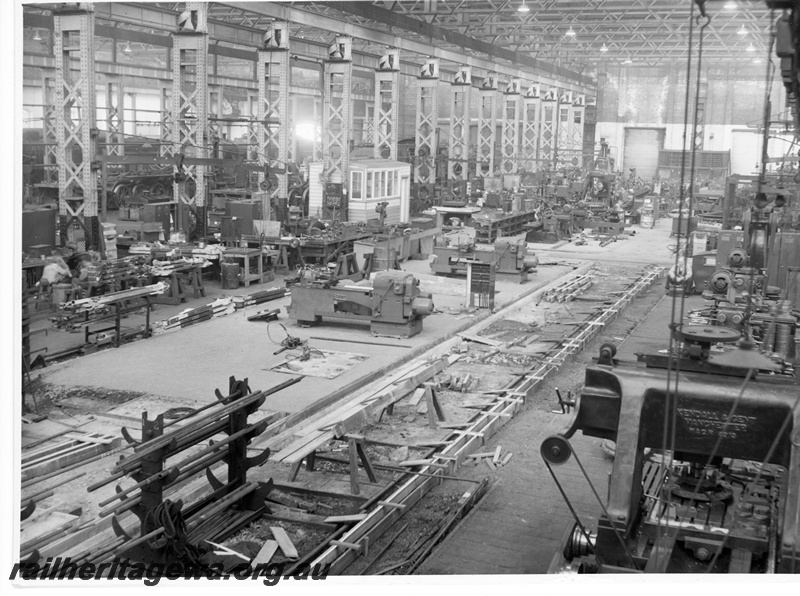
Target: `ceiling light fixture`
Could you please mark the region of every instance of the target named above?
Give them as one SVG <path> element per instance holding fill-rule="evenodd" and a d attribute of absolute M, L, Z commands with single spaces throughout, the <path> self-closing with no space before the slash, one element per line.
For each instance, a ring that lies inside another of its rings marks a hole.
<path fill-rule="evenodd" d="M 746 28 L 745 28 L 743 24 L 740 29 L 737 31 L 738 35 L 744 36 L 747 35 L 748 32 Z"/>
<path fill-rule="evenodd" d="M 754 47 L 751 42 L 746 49 L 747 52 L 753 52 L 755 51 L 755 47 Z"/>
<path fill-rule="evenodd" d="M 608 48 L 604 42 L 600 49 L 601 52 L 607 52 L 608 50 Z"/>
<path fill-rule="evenodd" d="M 759 64 L 763 61 L 759 58 L 755 58 L 751 61 L 755 64 Z"/>
<path fill-rule="evenodd" d="M 35 29 L 35 33 L 33 39 L 35 41 L 41 41 L 42 39 L 42 38 L 39 33 L 38 29 Z"/>
<path fill-rule="evenodd" d="M 132 51 L 130 44 L 130 42 L 127 42 L 123 49 L 123 52 L 126 53 L 131 53 Z"/>
<path fill-rule="evenodd" d="M 522 4 L 518 7 L 517 11 L 521 13 L 525 13 L 529 12 L 529 8 L 526 4 L 525 0 L 522 0 Z"/>
<path fill-rule="evenodd" d="M 574 30 L 571 25 L 570 27 L 565 34 L 566 36 L 570 37 L 574 37 L 576 34 L 575 30 Z"/>
<path fill-rule="evenodd" d="M 632 60 L 630 59 L 625 59 L 627 60 L 623 61 L 623 64 L 632 64 Z"/>
<path fill-rule="evenodd" d="M 736 1 L 731 0 L 727 2 L 726 2 L 723 8 L 727 10 L 735 10 L 737 7 Z"/>

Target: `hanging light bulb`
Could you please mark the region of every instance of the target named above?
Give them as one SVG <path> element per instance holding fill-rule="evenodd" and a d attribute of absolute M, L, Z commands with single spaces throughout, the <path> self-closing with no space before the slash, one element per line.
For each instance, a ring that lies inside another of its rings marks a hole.
<path fill-rule="evenodd" d="M 746 49 L 747 52 L 753 52 L 755 51 L 755 47 L 754 47 L 751 42 Z"/>
<path fill-rule="evenodd" d="M 42 38 L 39 33 L 39 29 L 35 29 L 35 33 L 33 39 L 35 41 L 41 41 L 42 39 Z"/>
<path fill-rule="evenodd" d="M 517 11 L 521 13 L 525 13 L 529 12 L 529 8 L 526 4 L 525 0 L 522 0 L 522 4 L 518 7 Z"/>
<path fill-rule="evenodd" d="M 735 10 L 737 7 L 736 1 L 731 0 L 727 2 L 726 2 L 723 8 L 727 10 Z"/>
<path fill-rule="evenodd" d="M 570 27 L 565 34 L 566 36 L 570 37 L 574 37 L 576 34 L 575 30 L 574 30 L 571 25 Z"/>
<path fill-rule="evenodd" d="M 130 44 L 130 42 L 127 42 L 123 49 L 123 52 L 126 53 L 131 53 L 132 51 Z"/>
<path fill-rule="evenodd" d="M 608 50 L 608 48 L 605 43 L 603 43 L 600 49 L 601 52 L 607 52 Z"/>
<path fill-rule="evenodd" d="M 738 35 L 743 36 L 747 35 L 748 32 L 746 28 L 745 28 L 743 24 L 738 31 L 737 30 Z"/>

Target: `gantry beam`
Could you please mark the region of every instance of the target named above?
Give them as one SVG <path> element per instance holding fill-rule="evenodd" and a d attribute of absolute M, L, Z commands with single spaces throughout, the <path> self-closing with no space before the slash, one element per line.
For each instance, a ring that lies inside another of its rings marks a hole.
<path fill-rule="evenodd" d="M 330 31 L 338 31 L 350 36 L 371 42 L 424 56 L 436 57 L 440 60 L 496 72 L 511 78 L 527 78 L 536 80 L 549 85 L 557 85 L 563 88 L 586 92 L 594 88 L 594 80 L 582 75 L 568 76 L 564 74 L 554 74 L 543 69 L 538 70 L 534 67 L 527 67 L 520 63 L 507 65 L 497 60 L 486 59 L 467 55 L 462 51 L 445 50 L 430 43 L 419 42 L 352 23 L 287 6 L 269 2 L 229 2 L 224 4 L 252 13 Z"/>

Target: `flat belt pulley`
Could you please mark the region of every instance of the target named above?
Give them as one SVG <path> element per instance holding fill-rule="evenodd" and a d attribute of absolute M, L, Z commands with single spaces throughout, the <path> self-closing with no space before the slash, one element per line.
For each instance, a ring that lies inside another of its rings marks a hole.
<path fill-rule="evenodd" d="M 554 435 L 545 439 L 541 444 L 540 451 L 543 459 L 548 463 L 554 465 L 561 465 L 568 461 L 572 453 L 572 449 L 567 439 L 558 435 Z"/>

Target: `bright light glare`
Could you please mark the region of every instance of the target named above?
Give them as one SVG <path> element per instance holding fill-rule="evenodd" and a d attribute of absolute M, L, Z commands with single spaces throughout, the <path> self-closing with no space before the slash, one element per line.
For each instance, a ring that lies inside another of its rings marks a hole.
<path fill-rule="evenodd" d="M 315 127 L 313 122 L 297 122 L 295 133 L 297 138 L 304 140 L 311 141 L 315 140 Z"/>

